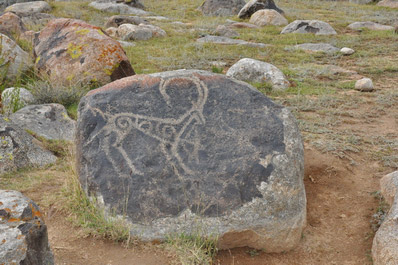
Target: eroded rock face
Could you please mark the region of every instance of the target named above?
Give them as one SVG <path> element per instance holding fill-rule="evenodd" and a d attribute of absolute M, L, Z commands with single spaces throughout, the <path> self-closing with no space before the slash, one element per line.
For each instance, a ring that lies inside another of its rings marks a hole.
<path fill-rule="evenodd" d="M 75 123 L 67 114 L 65 107 L 59 104 L 44 104 L 42 105 L 30 105 L 23 108 L 14 113 L 10 116 L 10 120 L 22 128 L 34 132 L 36 135 L 44 137 L 51 140 L 61 140 L 74 141 Z"/>
<path fill-rule="evenodd" d="M 240 11 L 238 15 L 239 18 L 248 18 L 250 17 L 259 10 L 268 9 L 274 10 L 281 14 L 285 13 L 281 9 L 277 7 L 273 0 L 250 0 Z"/>
<path fill-rule="evenodd" d="M 249 58 L 243 58 L 233 65 L 228 71 L 226 75 L 233 78 L 244 81 L 248 82 L 269 83 L 271 84 L 274 90 L 284 90 L 288 88 L 290 84 L 289 83 L 282 71 L 281 72 L 278 68 L 271 64 L 257 60 Z"/>
<path fill-rule="evenodd" d="M 246 4 L 244 0 L 205 0 L 202 5 L 198 8 L 204 15 L 211 16 L 230 16 L 237 15 L 242 8 Z"/>
<path fill-rule="evenodd" d="M 29 2 L 32 0 L 3 0 L 1 1 L 0 2 L 0 11 L 7 7 L 12 5 L 16 3 L 25 2 Z"/>
<path fill-rule="evenodd" d="M 39 167 L 54 163 L 56 161 L 56 157 L 51 152 L 44 150 L 38 145 L 36 140 L 24 130 L 16 125 L 7 118 L 1 115 L 0 116 L 0 174 L 6 172 L 11 171 L 30 166 L 34 166 Z"/>
<path fill-rule="evenodd" d="M 130 24 L 137 25 L 142 24 L 146 24 L 150 23 L 146 20 L 140 17 L 136 16 L 128 16 L 116 15 L 111 17 L 106 21 L 105 28 L 113 27 L 116 28 L 123 24 Z"/>
<path fill-rule="evenodd" d="M 80 102 L 77 136 L 78 169 L 81 183 L 88 194 L 96 197 L 108 210 L 115 209 L 118 214 L 125 213 L 132 224 L 131 234 L 146 240 L 164 239 L 167 234 L 193 231 L 199 227 L 204 228 L 205 233 L 219 235 L 219 248 L 248 246 L 272 252 L 280 252 L 293 248 L 299 242 L 306 217 L 306 201 L 303 180 L 303 148 L 299 131 L 295 119 L 288 110 L 274 103 L 248 84 L 223 76 L 203 71 L 181 70 L 148 75 L 140 75 L 122 79 L 90 92 Z"/>
<path fill-rule="evenodd" d="M 332 35 L 337 34 L 335 30 L 327 23 L 322 21 L 316 20 L 296 20 L 288 25 L 282 30 L 281 34 L 292 33 L 312 33 L 316 35 Z"/>
<path fill-rule="evenodd" d="M 12 12 L 18 15 L 19 16 L 28 16 L 36 13 L 40 13 L 50 11 L 51 9 L 50 5 L 47 2 L 43 1 L 31 1 L 33 2 L 28 2 L 16 3 L 6 8 L 5 12 Z"/>
<path fill-rule="evenodd" d="M 119 43 L 108 36 L 99 28 L 86 23 L 80 20 L 62 18 L 53 20 L 43 29 L 35 40 L 34 51 L 36 55 L 36 67 L 41 75 L 46 76 L 54 83 L 66 85 L 74 85 L 78 83 L 86 84 L 92 82 L 96 82 L 100 84 L 105 84 L 118 79 L 135 74 L 127 57 L 125 52 Z"/>
<path fill-rule="evenodd" d="M 372 256 L 374 265 L 393 265 L 398 264 L 398 198 L 397 194 L 398 182 L 398 170 L 383 177 L 381 181 L 381 187 L 382 195 L 386 198 L 389 203 L 392 203 L 392 205 L 387 216 L 374 237 L 372 249 Z"/>
<path fill-rule="evenodd" d="M 1 95 L 3 111 L 4 111 L 5 115 L 8 115 L 14 112 L 14 111 L 34 102 L 35 99 L 34 99 L 33 95 L 29 91 L 24 88 L 16 88 L 12 87 L 4 90 Z"/>
<path fill-rule="evenodd" d="M 24 32 L 26 31 L 26 29 L 20 17 L 15 14 L 10 12 L 7 12 L 1 16 L 0 17 L 0 33 L 4 34 L 8 36 L 12 36 L 13 35 L 18 36 Z"/>
<path fill-rule="evenodd" d="M 150 13 L 143 10 L 142 9 L 130 6 L 124 3 L 106 2 L 95 1 L 95 2 L 90 3 L 89 6 L 101 11 L 115 13 L 123 15 L 149 15 Z"/>
<path fill-rule="evenodd" d="M 32 60 L 27 52 L 21 49 L 15 42 L 5 35 L 0 33 L 0 45 L 1 49 L 0 54 L 0 78 L 4 76 L 9 79 L 14 78 L 18 76 L 22 73 L 26 71 L 33 65 Z"/>
<path fill-rule="evenodd" d="M 0 264 L 18 264 L 41 265 L 50 265 L 54 264 L 54 259 L 48 242 L 47 227 L 42 218 L 39 207 L 32 201 L 17 191 L 5 190 L 0 190 Z"/>

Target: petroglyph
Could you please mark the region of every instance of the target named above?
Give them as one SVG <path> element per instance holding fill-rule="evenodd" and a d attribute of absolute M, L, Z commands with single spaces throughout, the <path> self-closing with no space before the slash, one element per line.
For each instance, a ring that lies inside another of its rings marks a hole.
<path fill-rule="evenodd" d="M 134 161 L 130 158 L 129 153 L 134 153 L 134 150 L 125 150 L 123 143 L 131 134 L 134 129 L 155 139 L 159 142 L 160 149 L 168 161 L 173 165 L 175 173 L 180 176 L 183 174 L 193 174 L 192 170 L 183 160 L 179 153 L 183 151 L 189 153 L 190 157 L 198 163 L 198 152 L 200 145 L 197 135 L 197 127 L 206 123 L 203 113 L 204 106 L 207 100 L 208 94 L 208 87 L 198 78 L 192 75 L 192 77 L 161 79 L 159 86 L 159 91 L 163 99 L 171 109 L 173 108 L 168 91 L 176 80 L 180 81 L 187 81 L 191 83 L 196 87 L 197 97 L 196 101 L 191 101 L 191 108 L 187 110 L 184 114 L 176 118 L 162 118 L 143 115 L 132 113 L 124 113 L 112 114 L 108 111 L 104 112 L 97 108 L 89 108 L 92 112 L 101 115 L 103 119 L 107 122 L 103 128 L 91 136 L 89 140 L 85 143 L 85 147 L 98 138 L 104 139 L 101 143 L 102 147 L 117 173 L 121 176 L 126 177 L 126 171 L 122 172 L 119 165 L 111 155 L 110 149 L 113 148 L 117 150 L 124 159 L 130 170 L 130 175 L 143 175 L 145 174 L 134 165 Z"/>

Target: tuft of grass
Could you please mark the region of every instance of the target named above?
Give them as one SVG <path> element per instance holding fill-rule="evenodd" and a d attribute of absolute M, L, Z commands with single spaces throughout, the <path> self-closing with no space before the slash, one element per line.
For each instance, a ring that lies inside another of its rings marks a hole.
<path fill-rule="evenodd" d="M 212 236 L 207 237 L 203 236 L 201 232 L 195 232 L 197 233 L 189 234 L 182 233 L 178 234 L 170 235 L 166 241 L 166 243 L 169 247 L 169 248 L 175 252 L 177 257 L 182 265 L 208 265 L 213 264 L 213 260 L 217 253 L 217 238 Z"/>
<path fill-rule="evenodd" d="M 372 216 L 370 223 L 373 231 L 376 232 L 383 222 L 388 213 L 390 206 L 385 200 L 380 191 L 377 191 L 370 193 L 378 202 L 378 206 L 375 213 Z"/>

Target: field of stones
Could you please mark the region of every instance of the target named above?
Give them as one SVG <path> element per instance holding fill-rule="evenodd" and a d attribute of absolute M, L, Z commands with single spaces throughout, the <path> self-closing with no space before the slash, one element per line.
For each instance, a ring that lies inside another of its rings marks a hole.
<path fill-rule="evenodd" d="M 200 264 L 239 265 L 398 264 L 397 186 L 398 180 L 398 0 L 350 0 L 154 0 L 40 1 L 0 0 L 0 264 L 110 264 L 115 265 Z"/>

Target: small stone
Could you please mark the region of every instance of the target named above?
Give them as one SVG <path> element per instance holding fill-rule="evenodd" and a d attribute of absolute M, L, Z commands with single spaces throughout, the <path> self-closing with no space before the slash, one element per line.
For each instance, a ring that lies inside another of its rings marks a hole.
<path fill-rule="evenodd" d="M 140 15 L 138 16 L 144 15 L 148 15 L 149 13 L 143 10 L 138 8 L 132 7 L 123 3 L 105 2 L 107 3 L 105 3 L 97 1 L 89 4 L 89 6 L 101 11 L 120 14 L 123 15 Z"/>
<path fill-rule="evenodd" d="M 394 30 L 394 28 L 393 26 L 383 25 L 378 23 L 367 21 L 365 22 L 355 22 L 348 25 L 347 27 L 354 30 L 360 30 L 364 28 L 366 28 L 370 30 Z"/>
<path fill-rule="evenodd" d="M 221 36 L 229 37 L 231 38 L 236 37 L 240 36 L 238 35 L 240 34 L 230 28 L 224 25 L 220 25 L 219 24 L 213 33 L 216 35 Z"/>
<path fill-rule="evenodd" d="M 245 0 L 205 0 L 199 8 L 198 8 L 204 15 L 209 16 L 230 16 L 237 15 L 242 8 L 243 8 L 246 3 Z"/>
<path fill-rule="evenodd" d="M 341 49 L 340 52 L 344 55 L 351 55 L 356 52 L 352 49 L 347 47 L 345 47 Z"/>
<path fill-rule="evenodd" d="M 111 17 L 106 21 L 105 28 L 113 27 L 116 28 L 123 24 L 131 24 L 135 25 L 144 24 L 148 24 L 148 21 L 140 17 L 136 16 L 135 16 L 116 15 Z"/>
<path fill-rule="evenodd" d="M 314 52 L 320 52 L 331 53 L 335 53 L 339 51 L 340 50 L 336 47 L 330 44 L 326 43 L 303 43 L 305 44 L 300 44 L 293 46 L 297 49 Z"/>
<path fill-rule="evenodd" d="M 372 80 L 369 78 L 363 78 L 359 80 L 355 83 L 355 89 L 364 92 L 370 92 L 374 90 L 374 88 Z"/>

